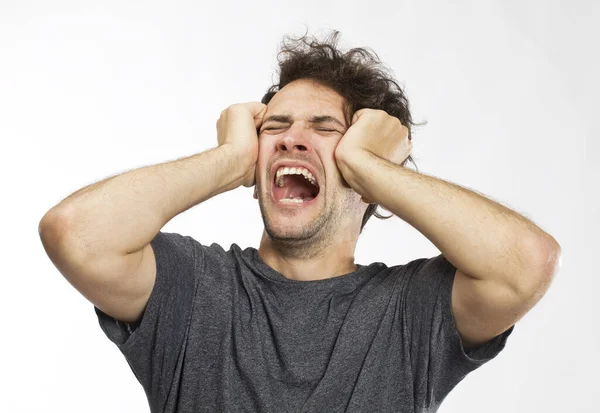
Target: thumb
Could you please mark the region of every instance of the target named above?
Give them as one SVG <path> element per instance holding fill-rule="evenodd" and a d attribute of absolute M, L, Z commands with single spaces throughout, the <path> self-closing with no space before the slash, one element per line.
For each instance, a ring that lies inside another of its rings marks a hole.
<path fill-rule="evenodd" d="M 363 197 L 361 197 L 361 201 L 362 201 L 367 204 L 374 204 L 376 203 L 372 201 L 367 198 Z"/>
<path fill-rule="evenodd" d="M 260 127 L 262 123 L 265 114 L 267 110 L 267 105 L 260 102 L 249 102 L 247 105 L 248 110 L 249 110 L 252 117 L 253 117 L 256 128 Z"/>

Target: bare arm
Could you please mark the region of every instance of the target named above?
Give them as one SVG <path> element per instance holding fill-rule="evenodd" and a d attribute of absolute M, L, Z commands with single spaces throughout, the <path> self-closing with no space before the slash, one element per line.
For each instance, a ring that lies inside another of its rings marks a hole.
<path fill-rule="evenodd" d="M 93 256 L 102 256 L 108 254 L 119 254 L 124 255 L 141 249 L 151 241 L 165 224 L 178 214 L 218 194 L 236 188 L 241 184 L 242 174 L 235 164 L 232 152 L 228 146 L 220 146 L 204 152 L 173 161 L 132 170 L 85 187 L 72 194 L 48 212 L 41 221 L 40 225 L 42 237 L 46 226 L 60 223 L 60 229 L 71 242 L 70 246 Z"/>
<path fill-rule="evenodd" d="M 253 186 L 258 143 L 256 133 L 267 106 L 259 103 L 233 105 L 223 111 L 217 125 L 219 146 L 198 154 L 169 162 L 135 169 L 88 186 L 72 194 L 45 214 L 39 224 L 39 233 L 46 252 L 58 269 L 74 287 L 99 308 L 114 317 L 126 321 L 136 320 L 141 314 L 154 284 L 156 273 L 155 258 L 150 243 L 164 225 L 178 214 L 214 196 L 242 185 Z"/>
<path fill-rule="evenodd" d="M 413 226 L 434 243 L 448 260 L 457 268 L 452 291 L 452 309 L 458 331 L 466 348 L 476 347 L 501 334 L 523 317 L 544 295 L 560 265 L 561 247 L 555 239 L 524 217 L 509 209 L 470 190 L 434 177 L 410 170 L 368 153 L 357 157 L 343 166 L 345 177 L 360 190 L 362 195 L 376 202 Z"/>
<path fill-rule="evenodd" d="M 452 308 L 458 331 L 466 347 L 474 347 L 487 341 L 507 330 L 538 302 L 546 292 L 561 263 L 561 247 L 554 238 L 523 216 L 475 192 L 437 178 L 416 172 L 401 166 L 412 149 L 407 128 L 399 120 L 383 111 L 365 108 L 355 112 L 352 124 L 336 148 L 336 161 L 346 181 L 365 200 L 372 200 L 410 224 L 430 240 L 456 269 L 452 293 Z"/>

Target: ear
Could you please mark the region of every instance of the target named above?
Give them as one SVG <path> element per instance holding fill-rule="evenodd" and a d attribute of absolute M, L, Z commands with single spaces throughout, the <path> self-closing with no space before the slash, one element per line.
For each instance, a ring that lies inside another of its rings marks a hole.
<path fill-rule="evenodd" d="M 258 199 L 257 192 L 257 188 L 255 184 L 254 189 L 253 195 L 254 199 Z"/>

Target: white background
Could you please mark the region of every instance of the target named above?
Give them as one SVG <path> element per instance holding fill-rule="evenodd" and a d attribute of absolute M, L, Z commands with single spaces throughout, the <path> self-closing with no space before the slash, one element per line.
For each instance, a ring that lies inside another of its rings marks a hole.
<path fill-rule="evenodd" d="M 216 145 L 215 122 L 221 110 L 233 103 L 259 100 L 275 78 L 276 52 L 284 34 L 320 34 L 340 29 L 342 48 L 370 46 L 393 71 L 409 97 L 414 121 L 429 124 L 414 130 L 413 153 L 420 171 L 477 190 L 527 217 L 558 240 L 563 250 L 563 264 L 548 294 L 518 324 L 502 354 L 466 377 L 444 401 L 439 412 L 595 412 L 600 360 L 598 273 L 592 263 L 598 252 L 598 142 L 600 5 L 593 1 L 437 1 L 277 1 L 157 2 L 0 1 L 0 100 L 2 256 L 0 406 L 1 412 L 149 412 L 144 392 L 117 348 L 103 335 L 92 307 L 59 273 L 44 252 L 36 227 L 45 212 L 75 190 L 117 173 L 194 154 Z M 192 208 L 170 221 L 163 230 L 192 236 L 200 242 L 258 247 L 263 224 L 251 189 L 239 188 Z M 379 261 L 394 265 L 440 253 L 420 232 L 396 217 L 383 222 L 372 217 L 359 241 L 355 259 L 362 264 Z"/>

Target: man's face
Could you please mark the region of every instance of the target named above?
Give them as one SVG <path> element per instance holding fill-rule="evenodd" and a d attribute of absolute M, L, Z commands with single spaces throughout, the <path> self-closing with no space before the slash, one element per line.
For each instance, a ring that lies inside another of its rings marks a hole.
<path fill-rule="evenodd" d="M 276 93 L 268 105 L 259 133 L 259 151 L 256 172 L 256 191 L 266 231 L 272 239 L 284 243 L 300 244 L 319 241 L 334 242 L 335 237 L 354 230 L 359 231 L 361 218 L 366 208 L 359 195 L 346 185 L 335 161 L 335 148 L 347 129 L 343 109 L 344 99 L 333 90 L 306 79 L 302 79 L 290 83 Z"/>

